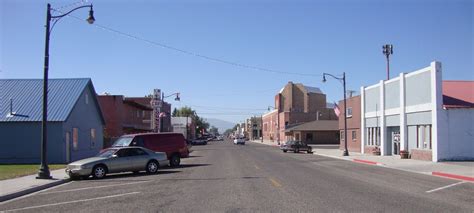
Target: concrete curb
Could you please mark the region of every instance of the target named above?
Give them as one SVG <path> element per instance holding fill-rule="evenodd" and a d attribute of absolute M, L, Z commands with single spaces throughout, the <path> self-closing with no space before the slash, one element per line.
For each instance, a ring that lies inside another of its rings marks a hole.
<path fill-rule="evenodd" d="M 69 179 L 62 179 L 46 184 L 37 186 L 23 190 L 19 191 L 9 194 L 5 195 L 0 197 L 0 202 L 2 202 L 16 198 L 35 192 L 39 191 L 56 186 L 72 181 Z"/>
<path fill-rule="evenodd" d="M 353 159 L 352 161 L 360 163 L 373 165 L 384 166 L 384 164 L 373 161 L 364 160 L 358 159 Z"/>
<path fill-rule="evenodd" d="M 367 164 L 369 165 L 378 166 L 391 169 L 414 173 L 427 175 L 440 177 L 459 180 L 471 182 L 474 182 L 474 177 L 453 174 L 438 172 L 419 172 L 411 170 L 392 167 L 385 165 L 385 164 L 373 161 L 364 160 L 358 159 L 354 159 L 341 157 L 330 155 L 322 154 L 314 152 L 313 154 L 316 155 L 332 158 L 349 161 L 357 163 Z"/>
<path fill-rule="evenodd" d="M 474 177 L 465 176 L 452 174 L 439 172 L 432 172 L 433 177 L 434 176 L 438 176 L 447 178 L 460 180 L 474 182 Z"/>

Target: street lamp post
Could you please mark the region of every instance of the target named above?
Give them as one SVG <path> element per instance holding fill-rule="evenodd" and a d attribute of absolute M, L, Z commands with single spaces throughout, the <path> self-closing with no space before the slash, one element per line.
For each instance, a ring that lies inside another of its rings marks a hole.
<path fill-rule="evenodd" d="M 177 101 L 180 101 L 180 95 L 179 97 L 180 93 L 178 92 L 179 93 L 174 93 L 170 95 L 166 96 L 165 97 L 164 92 L 162 92 L 162 97 L 159 104 L 160 109 L 163 105 L 164 101 L 164 99 L 172 96 L 175 95 L 175 99 L 173 100 Z M 159 126 L 160 124 L 159 131 L 160 133 L 163 132 L 163 121 L 162 116 L 160 111 L 159 116 Z"/>
<path fill-rule="evenodd" d="M 334 76 L 334 75 L 326 73 L 323 73 L 323 82 L 326 82 L 326 75 L 329 76 L 330 76 L 340 81 L 342 81 L 344 93 L 344 149 L 343 156 L 349 156 L 349 154 L 347 146 L 347 121 L 346 110 L 347 112 L 346 103 L 346 83 L 345 72 L 343 72 L 343 76 L 342 78 Z"/>
<path fill-rule="evenodd" d="M 61 15 L 53 16 L 51 13 L 51 5 L 47 3 L 47 9 L 46 22 L 45 29 L 46 27 L 45 44 L 44 69 L 43 90 L 43 97 L 42 124 L 41 147 L 41 164 L 38 173 L 37 179 L 51 179 L 49 168 L 47 164 L 47 110 L 48 80 L 49 58 L 49 48 L 50 34 L 56 23 L 63 17 L 78 9 L 90 7 L 89 16 L 87 20 L 89 24 L 93 24 L 95 20 L 93 13 L 93 8 L 92 4 L 77 7 Z M 54 22 L 51 27 L 51 22 L 54 18 Z"/>
<path fill-rule="evenodd" d="M 383 45 L 383 53 L 386 57 L 387 61 L 387 80 L 391 79 L 390 78 L 389 69 L 389 57 L 392 53 L 393 55 L 393 45 L 389 44 L 385 44 L 387 45 Z"/>

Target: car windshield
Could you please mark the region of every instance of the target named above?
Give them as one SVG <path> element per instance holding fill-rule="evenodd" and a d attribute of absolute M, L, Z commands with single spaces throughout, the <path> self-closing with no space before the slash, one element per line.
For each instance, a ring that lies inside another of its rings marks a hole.
<path fill-rule="evenodd" d="M 107 149 L 103 150 L 98 154 L 97 153 L 96 157 L 101 157 L 108 158 L 112 156 L 117 150 L 118 149 Z"/>
<path fill-rule="evenodd" d="M 133 137 L 121 137 L 117 139 L 112 146 L 113 147 L 120 147 L 129 146 L 131 141 L 133 140 Z"/>

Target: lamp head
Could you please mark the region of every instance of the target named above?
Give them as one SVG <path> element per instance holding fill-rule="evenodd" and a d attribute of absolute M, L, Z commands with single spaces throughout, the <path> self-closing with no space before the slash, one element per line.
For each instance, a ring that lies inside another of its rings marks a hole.
<path fill-rule="evenodd" d="M 93 15 L 94 11 L 93 12 L 93 7 L 92 5 L 90 6 L 89 17 L 86 19 L 89 24 L 93 24 L 95 21 L 95 19 Z"/>
<path fill-rule="evenodd" d="M 323 79 L 322 82 L 325 83 L 326 81 L 325 75 L 323 75 Z"/>
<path fill-rule="evenodd" d="M 180 95 L 179 97 L 180 93 L 177 93 L 175 99 L 175 101 L 180 101 Z"/>

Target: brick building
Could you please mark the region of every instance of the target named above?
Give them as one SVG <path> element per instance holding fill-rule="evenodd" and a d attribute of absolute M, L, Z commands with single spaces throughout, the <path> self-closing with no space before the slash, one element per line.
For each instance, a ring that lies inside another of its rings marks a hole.
<path fill-rule="evenodd" d="M 338 105 L 341 112 L 339 119 L 340 141 L 340 149 L 344 149 L 345 144 L 344 143 L 344 117 L 347 113 L 347 147 L 350 152 L 361 152 L 361 133 L 360 129 L 361 121 L 361 110 L 360 112 L 361 103 L 360 96 L 348 97 L 346 101 L 347 107 L 347 112 L 344 108 L 344 100 L 339 101 Z"/>
<path fill-rule="evenodd" d="M 115 139 L 125 134 L 129 134 L 147 132 L 152 132 L 152 128 L 151 121 L 153 113 L 150 102 L 152 98 L 140 97 L 125 97 L 121 95 L 98 95 L 97 98 L 101 108 L 101 110 L 105 120 L 104 137 L 105 138 L 104 145 L 106 148 Z M 163 128 L 164 132 L 172 132 L 171 121 L 171 104 L 164 102 L 161 110 L 167 115 L 161 119 L 163 119 Z"/>
<path fill-rule="evenodd" d="M 316 120 L 337 120 L 337 116 L 334 113 L 333 109 L 327 107 L 326 96 L 319 88 L 306 86 L 300 83 L 294 83 L 290 81 L 283 87 L 275 97 L 275 110 L 272 111 L 262 116 L 263 124 L 263 136 L 264 140 L 274 141 L 278 143 L 285 140 L 285 129 L 290 126 Z"/>
<path fill-rule="evenodd" d="M 171 104 L 167 103 L 168 102 L 163 102 L 163 104 L 160 110 L 160 112 L 164 113 L 164 117 L 162 117 L 163 132 L 172 132 L 171 117 Z M 148 107 L 152 110 L 151 102 L 151 98 L 145 97 L 127 97 L 126 100 L 134 101 L 135 102 Z M 149 117 L 150 119 L 150 126 L 151 124 L 151 118 L 152 114 L 151 113 Z"/>

